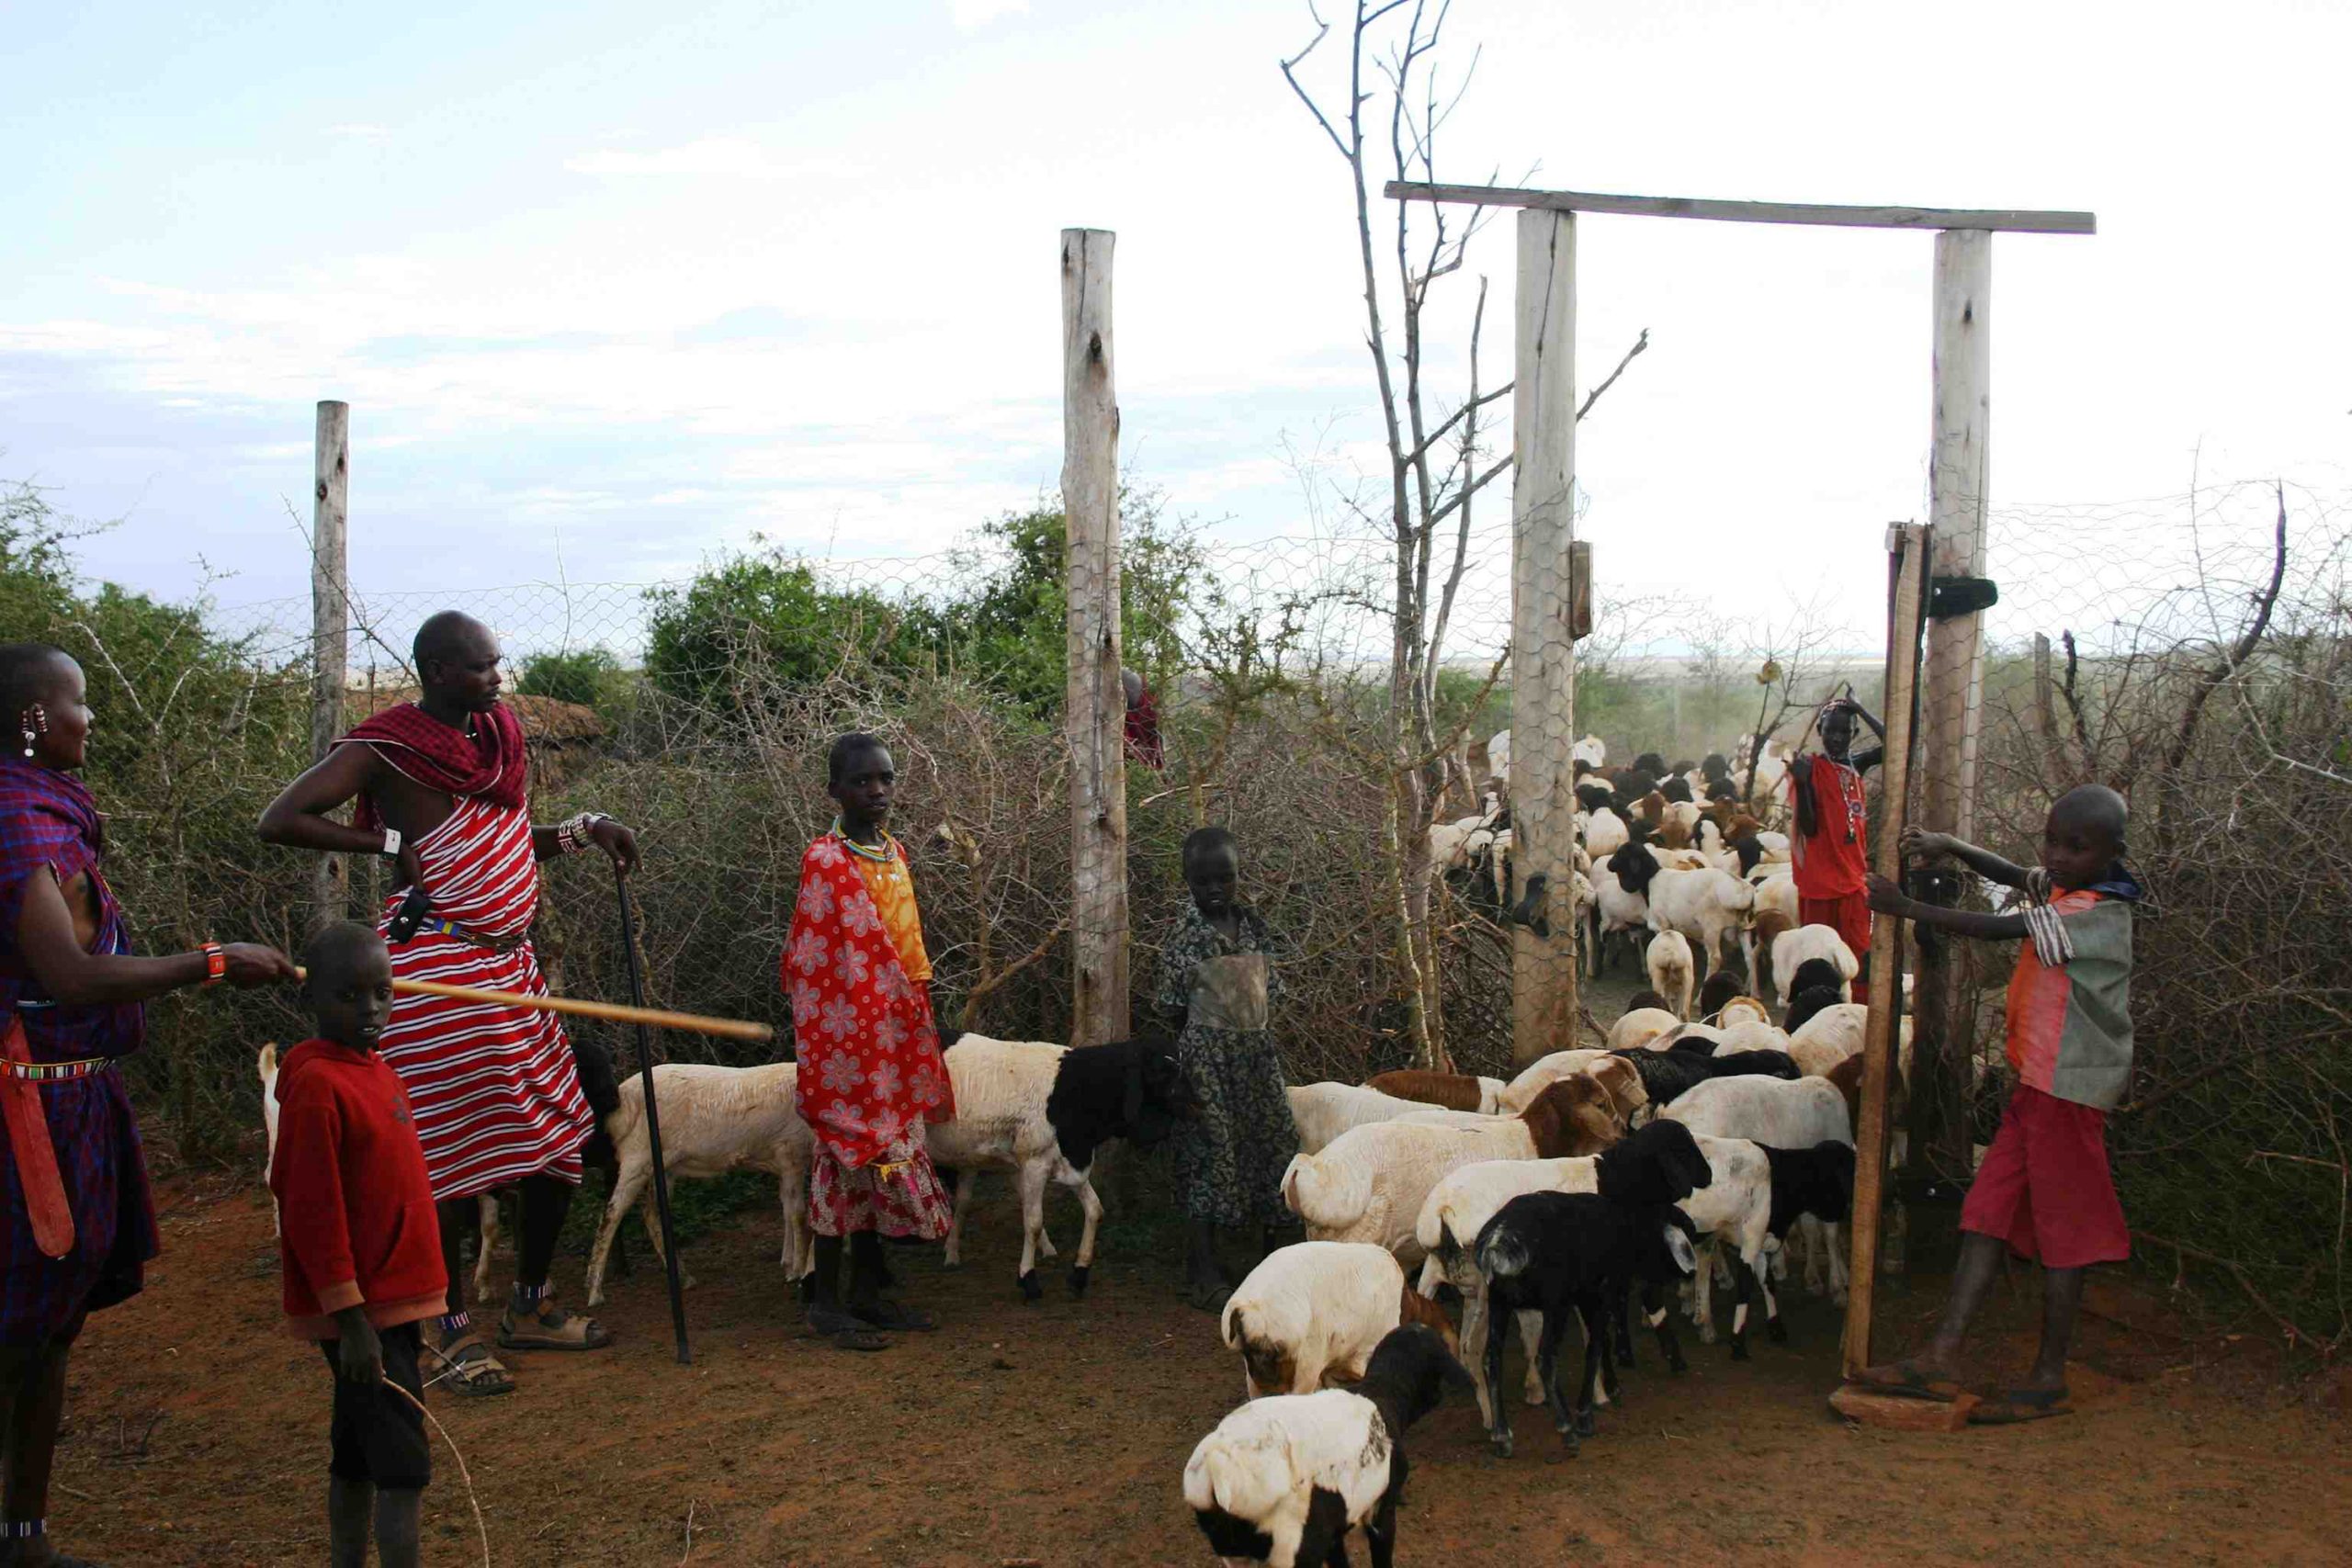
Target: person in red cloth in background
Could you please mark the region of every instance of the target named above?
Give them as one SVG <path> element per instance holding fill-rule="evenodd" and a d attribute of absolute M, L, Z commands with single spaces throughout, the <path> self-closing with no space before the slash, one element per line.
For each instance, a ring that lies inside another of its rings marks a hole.
<path fill-rule="evenodd" d="M 828 758 L 828 793 L 840 809 L 831 829 L 806 851 L 781 976 L 793 1012 L 798 1111 L 816 1136 L 808 1201 L 814 1241 L 814 1282 L 806 1320 L 846 1349 L 877 1350 L 890 1343 L 878 1330 L 932 1329 L 931 1314 L 880 1296 L 885 1276 L 880 1236 L 943 1239 L 951 1220 L 950 1205 L 925 1145 L 925 1122 L 953 1118 L 956 1105 L 929 999 L 931 971 L 905 852 L 885 828 L 896 779 L 893 759 L 876 736 L 852 732 L 834 740 Z M 844 1235 L 852 1267 L 846 1294 L 840 1293 Z"/>
<path fill-rule="evenodd" d="M 1868 832 L 1862 773 L 1883 760 L 1883 745 L 1852 751 L 1857 717 L 1884 741 L 1883 726 L 1849 696 L 1833 698 L 1822 709 L 1818 723 L 1822 752 L 1799 754 L 1788 770 L 1796 829 L 1791 846 L 1800 924 L 1826 926 L 1838 931 L 1864 970 L 1849 986 L 1849 999 L 1864 997 L 1872 925 L 1867 891 Z"/>
<path fill-rule="evenodd" d="M 1122 669 L 1122 681 L 1125 709 L 1125 743 L 1132 756 L 1156 771 L 1165 764 L 1157 704 L 1141 675 L 1131 670 Z"/>
<path fill-rule="evenodd" d="M 431 1474 L 422 1406 L 421 1325 L 444 1314 L 449 1280 L 438 1242 L 430 1179 L 401 1082 L 375 1052 L 393 1006 L 391 962 L 382 939 L 368 926 L 347 921 L 326 926 L 304 950 L 304 998 L 313 1013 L 316 1034 L 287 1054 L 274 1084 L 280 1117 L 268 1181 L 279 1205 L 284 1309 L 293 1336 L 318 1343 L 334 1377 L 328 1494 L 331 1562 L 362 1568 L 372 1531 L 383 1568 L 413 1568 L 419 1561 L 420 1495 Z"/>
<path fill-rule="evenodd" d="M 413 647 L 421 696 L 373 716 L 339 740 L 327 758 L 292 783 L 262 816 L 263 840 L 313 850 L 391 857 L 401 871 L 384 910 L 386 927 L 413 888 L 430 897 L 430 918 L 391 953 L 396 976 L 534 995 L 546 994 L 529 934 L 539 899 L 538 862 L 595 847 L 627 873 L 637 860 L 634 834 L 609 817 L 585 812 L 559 825 L 533 826 L 527 812 L 527 758 L 519 721 L 501 699 L 500 649 L 489 627 L 452 611 L 424 622 Z M 594 1350 L 611 1342 L 600 1325 L 557 1306 L 548 1279 L 560 1229 L 581 1177 L 581 1149 L 594 1125 L 562 1026 L 553 1013 L 409 995 L 396 1004 L 379 1048 L 408 1093 L 437 1203 L 446 1271 L 458 1279 L 459 1238 L 473 1226 L 477 1195 L 515 1183 L 521 1193 L 516 1280 L 496 1337 L 506 1349 Z M 437 1323 L 428 1348 L 460 1393 L 510 1393 L 513 1378 L 484 1344 L 459 1301 Z M 358 805 L 350 827 L 327 815 L 356 797 Z"/>
<path fill-rule="evenodd" d="M 139 1133 L 118 1062 L 144 1042 L 144 1000 L 193 987 L 267 985 L 293 979 L 292 962 L 268 946 L 209 943 L 198 950 L 159 958 L 131 956 L 126 918 L 102 874 L 103 825 L 92 794 L 74 774 L 84 766 L 92 723 L 83 670 L 61 649 L 41 643 L 0 644 L 0 707 L 11 743 L 0 748 L 0 1446 L 5 1493 L 0 1506 L 0 1566 L 73 1564 L 49 1544 L 45 1517 L 51 1466 L 64 1404 L 68 1355 L 89 1314 L 123 1302 L 142 1290 L 144 1263 L 160 1250 Z"/>

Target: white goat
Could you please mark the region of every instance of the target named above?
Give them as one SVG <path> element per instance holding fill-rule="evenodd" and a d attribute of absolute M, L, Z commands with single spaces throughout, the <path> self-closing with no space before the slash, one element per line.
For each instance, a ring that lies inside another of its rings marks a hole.
<path fill-rule="evenodd" d="M 1661 1113 L 1665 1118 L 1683 1122 L 1695 1135 L 1741 1139 L 1782 1149 L 1810 1149 L 1824 1141 L 1853 1142 L 1851 1122 L 1842 1091 L 1825 1078 L 1811 1077 L 1785 1080 L 1750 1075 L 1708 1080 L 1685 1092 Z M 1835 1302 L 1843 1306 L 1847 1293 L 1847 1265 L 1837 1245 L 1837 1229 L 1809 1218 L 1802 1222 L 1817 1244 L 1808 1247 L 1805 1284 L 1818 1294 L 1822 1287 L 1819 1270 L 1824 1255 L 1828 1258 L 1828 1287 Z M 1708 1278 L 1702 1268 L 1699 1280 L 1702 1287 Z"/>
<path fill-rule="evenodd" d="M 1299 1135 L 1299 1153 L 1318 1154 L 1339 1136 L 1355 1127 L 1436 1110 L 1425 1102 L 1398 1098 L 1367 1087 L 1333 1082 L 1288 1087 L 1286 1094 Z M 1444 1111 L 1443 1115 L 1458 1118 L 1464 1125 L 1481 1125 L 1488 1118 L 1477 1112 Z"/>
<path fill-rule="evenodd" d="M 1661 869 L 1651 881 L 1647 893 L 1647 925 L 1654 931 L 1678 931 L 1691 941 L 1710 973 L 1728 960 L 1730 948 L 1726 939 L 1739 932 L 1749 920 L 1755 899 L 1754 888 L 1735 875 L 1714 869 L 1681 870 Z"/>
<path fill-rule="evenodd" d="M 1452 1349 L 1456 1344 L 1455 1331 L 1441 1306 L 1408 1287 L 1403 1269 L 1386 1249 L 1370 1244 L 1309 1241 L 1275 1249 L 1250 1272 L 1225 1304 L 1219 1323 L 1223 1343 L 1244 1357 L 1246 1396 L 1311 1393 L 1328 1380 L 1353 1382 L 1362 1378 L 1375 1346 L 1403 1321 L 1422 1323 L 1437 1330 Z"/>
<path fill-rule="evenodd" d="M 1860 964 L 1851 949 L 1833 928 L 1818 925 L 1802 925 L 1773 939 L 1770 953 L 1773 979 L 1780 1002 L 1784 1008 L 1791 998 L 1789 987 L 1799 966 L 1811 959 L 1825 959 L 1834 966 L 1842 981 L 1850 982 L 1859 973 Z"/>
<path fill-rule="evenodd" d="M 1645 967 L 1650 988 L 1668 1000 L 1669 1010 L 1679 1019 L 1688 1019 L 1694 987 L 1693 960 L 1690 943 L 1679 931 L 1665 930 L 1651 937 L 1645 954 Z"/>
<path fill-rule="evenodd" d="M 808 1224 L 808 1182 L 815 1138 L 796 1108 L 797 1066 L 787 1062 L 745 1068 L 673 1063 L 653 1067 L 662 1127 L 663 1167 L 668 1179 L 717 1178 L 741 1167 L 776 1176 L 785 1229 L 781 1262 L 787 1280 L 797 1280 L 813 1268 L 813 1245 Z M 587 1305 L 601 1305 L 610 1247 L 631 1204 L 642 1203 L 641 1220 L 659 1260 L 667 1250 L 651 1190 L 652 1159 L 641 1077 L 632 1075 L 619 1082 L 620 1106 L 605 1120 L 619 1170 L 595 1238 L 587 1270 Z"/>

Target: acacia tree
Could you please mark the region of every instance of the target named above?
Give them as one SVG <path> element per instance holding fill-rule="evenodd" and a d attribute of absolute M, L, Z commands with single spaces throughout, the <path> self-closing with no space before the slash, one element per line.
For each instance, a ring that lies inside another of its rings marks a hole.
<path fill-rule="evenodd" d="M 1356 0 L 1347 29 L 1344 104 L 1331 111 L 1301 79 L 1301 70 L 1334 30 L 1308 4 L 1315 34 L 1298 52 L 1280 62 L 1285 79 L 1346 165 L 1352 196 L 1367 337 L 1383 417 L 1387 462 L 1385 495 L 1341 498 L 1393 550 L 1390 660 L 1378 761 L 1392 796 L 1383 832 L 1394 909 L 1393 960 L 1418 1062 L 1447 1067 L 1431 923 L 1429 829 L 1443 792 L 1447 759 L 1502 671 L 1509 649 L 1499 650 L 1484 686 L 1470 702 L 1441 705 L 1438 678 L 1458 592 L 1471 558 L 1473 499 L 1511 467 L 1508 442 L 1498 452 L 1486 410 L 1513 387 L 1482 388 L 1478 355 L 1488 283 L 1480 276 L 1467 332 L 1466 387 L 1449 400 L 1428 382 L 1431 290 L 1464 267 L 1469 245 L 1489 213 L 1476 208 L 1464 220 L 1442 205 L 1395 202 L 1393 231 L 1375 241 L 1372 181 L 1373 139 L 1385 123 L 1385 161 L 1398 180 L 1435 181 L 1435 139 L 1466 91 L 1476 60 L 1449 83 L 1436 63 L 1450 0 Z M 1577 411 L 1579 419 L 1648 341 L 1645 332 Z"/>

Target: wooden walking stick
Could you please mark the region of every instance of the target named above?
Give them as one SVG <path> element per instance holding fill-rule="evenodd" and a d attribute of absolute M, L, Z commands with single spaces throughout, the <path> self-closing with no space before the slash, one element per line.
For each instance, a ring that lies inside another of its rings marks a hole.
<path fill-rule="evenodd" d="M 683 1301 L 678 1240 L 673 1224 L 658 1114 L 648 1021 L 641 1016 L 636 1022 L 640 1077 L 652 1169 L 654 1195 L 674 1333 L 676 1359 L 680 1364 L 691 1364 L 691 1354 Z M 645 989 L 633 903 L 624 872 L 615 862 L 616 886 L 633 1003 L 640 1013 L 645 1012 Z"/>
<path fill-rule="evenodd" d="M 768 1043 L 775 1039 L 774 1027 L 763 1023 L 546 995 L 537 995 L 395 977 L 391 984 L 395 995 L 424 995 L 503 1007 L 648 1027 L 702 1033 L 755 1043 Z M 307 971 L 297 967 L 296 980 L 307 979 Z"/>

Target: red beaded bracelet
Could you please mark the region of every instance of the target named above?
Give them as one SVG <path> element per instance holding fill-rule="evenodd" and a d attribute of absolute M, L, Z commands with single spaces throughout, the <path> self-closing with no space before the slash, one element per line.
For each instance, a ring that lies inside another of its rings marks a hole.
<path fill-rule="evenodd" d="M 226 977 L 227 964 L 224 949 L 219 942 L 209 942 L 200 946 L 207 963 L 207 976 L 202 984 L 207 988 L 218 985 Z"/>

